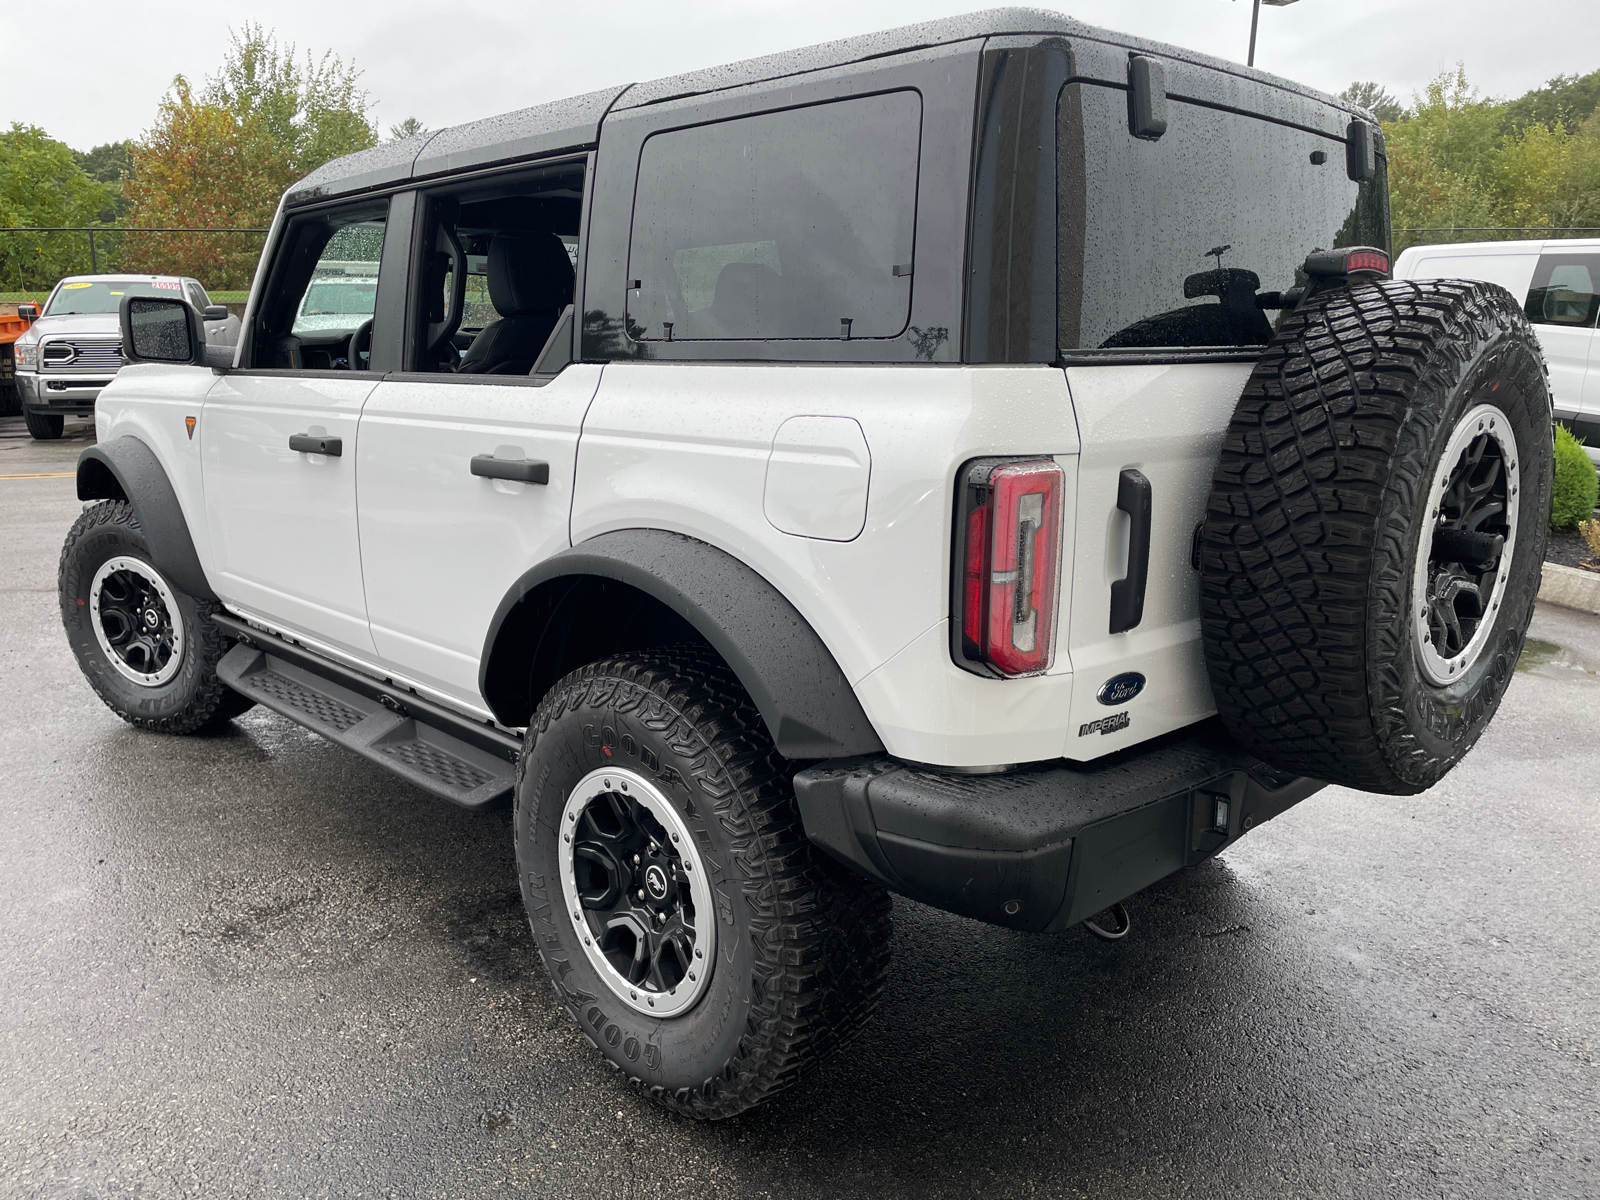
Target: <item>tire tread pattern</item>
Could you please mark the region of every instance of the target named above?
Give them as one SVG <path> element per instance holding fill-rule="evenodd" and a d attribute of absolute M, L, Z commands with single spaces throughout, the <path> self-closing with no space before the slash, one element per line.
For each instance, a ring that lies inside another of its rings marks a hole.
<path fill-rule="evenodd" d="M 1470 747 L 1498 703 L 1504 681 L 1472 721 L 1440 732 L 1454 753 L 1409 734 L 1400 658 L 1410 654 L 1408 540 L 1414 538 L 1413 515 L 1432 479 L 1424 467 L 1450 429 L 1440 427 L 1451 391 L 1495 357 L 1536 420 L 1549 418 L 1548 384 L 1534 333 L 1516 300 L 1498 286 L 1459 280 L 1392 281 L 1327 292 L 1289 313 L 1249 379 L 1223 441 L 1201 536 L 1201 619 L 1210 677 L 1219 713 L 1235 737 L 1273 765 L 1324 780 L 1384 793 L 1414 793 L 1430 785 Z M 1543 521 L 1532 546 L 1517 548 L 1520 563 L 1532 552 L 1531 585 L 1515 583 L 1505 602 L 1531 608 L 1543 555 Z M 1496 674 L 1508 679 L 1528 618 L 1520 613 L 1506 623 L 1516 636 L 1494 649 Z M 1548 503 L 1548 470 L 1524 473 L 1523 505 Z"/>

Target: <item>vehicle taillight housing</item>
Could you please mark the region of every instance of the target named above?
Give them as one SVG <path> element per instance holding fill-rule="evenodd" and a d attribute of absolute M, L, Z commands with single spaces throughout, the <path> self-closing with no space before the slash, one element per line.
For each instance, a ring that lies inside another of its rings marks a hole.
<path fill-rule="evenodd" d="M 1012 677 L 1043 673 L 1053 664 L 1064 480 L 1062 469 L 1050 459 L 979 459 L 964 465 L 958 478 L 953 565 L 952 654 L 958 665 L 982 675 Z"/>

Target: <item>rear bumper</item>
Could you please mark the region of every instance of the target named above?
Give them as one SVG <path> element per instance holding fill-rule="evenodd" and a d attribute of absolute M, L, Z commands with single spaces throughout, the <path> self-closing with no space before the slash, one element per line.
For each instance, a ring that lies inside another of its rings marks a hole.
<path fill-rule="evenodd" d="M 1177 734 L 1088 764 L 1061 764 L 1001 775 L 954 775 L 910 767 L 884 756 L 826 762 L 799 772 L 794 784 L 809 839 L 858 872 L 933 907 L 1033 933 L 1066 928 L 1186 866 L 1197 864 L 1325 785 L 1275 771 L 1240 749 L 1214 719 Z"/>

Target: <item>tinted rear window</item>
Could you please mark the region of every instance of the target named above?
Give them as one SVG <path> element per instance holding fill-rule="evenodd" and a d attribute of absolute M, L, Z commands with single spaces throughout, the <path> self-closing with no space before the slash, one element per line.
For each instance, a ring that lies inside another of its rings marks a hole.
<path fill-rule="evenodd" d="M 777 112 L 652 135 L 642 148 L 629 255 L 628 325 L 634 340 L 841 338 L 847 326 L 851 338 L 896 337 L 909 319 L 921 107 L 917 92 L 897 92 Z"/>
<path fill-rule="evenodd" d="M 1061 346 L 1067 350 L 1135 351 L 1260 346 L 1270 339 L 1277 313 L 1256 307 L 1258 292 L 1287 290 L 1302 281 L 1296 271 L 1312 249 L 1352 245 L 1388 246 L 1383 159 L 1377 180 L 1360 186 L 1347 177 L 1344 141 L 1234 112 L 1169 100 L 1167 132 L 1156 142 L 1130 135 L 1126 92 L 1101 86 L 1074 84 L 1063 89 L 1058 112 L 1059 312 Z"/>

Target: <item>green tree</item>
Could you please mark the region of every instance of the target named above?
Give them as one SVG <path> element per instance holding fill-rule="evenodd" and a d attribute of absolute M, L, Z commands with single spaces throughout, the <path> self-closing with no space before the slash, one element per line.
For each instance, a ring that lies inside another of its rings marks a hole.
<path fill-rule="evenodd" d="M 333 158 L 375 145 L 378 136 L 368 117 L 369 99 L 357 86 L 360 72 L 331 53 L 299 58 L 293 45 L 281 45 L 272 33 L 248 22 L 232 39 L 221 69 L 197 92 L 183 75 L 176 77 L 153 126 L 132 149 L 133 173 L 125 188 L 133 206 L 130 224 L 146 226 L 261 228 L 269 225 L 282 192 L 293 182 Z M 141 269 L 193 274 L 215 289 L 247 288 L 259 255 L 260 236 L 196 234 L 127 236 L 124 262 L 141 261 Z"/>
<path fill-rule="evenodd" d="M 1485 226 L 1495 224 L 1496 192 L 1494 184 L 1497 152 L 1500 146 L 1503 105 L 1485 98 L 1471 85 L 1461 64 L 1431 81 L 1404 117 L 1383 124 L 1388 154 L 1391 212 L 1394 229 Z M 1420 240 L 1447 240 L 1440 235 L 1395 233 L 1394 252 Z"/>
<path fill-rule="evenodd" d="M 78 226 L 98 223 L 98 216 L 111 202 L 111 189 L 85 172 L 71 149 L 36 127 L 13 123 L 8 131 L 0 134 L 0 226 Z M 0 288 L 37 292 L 50 288 L 61 276 L 87 269 L 87 241 L 82 235 L 60 234 L 0 234 Z"/>
<path fill-rule="evenodd" d="M 1401 119 L 1405 113 L 1405 108 L 1397 99 L 1378 83 L 1369 81 L 1357 81 L 1339 93 L 1339 98 L 1367 109 L 1383 124 Z"/>
<path fill-rule="evenodd" d="M 241 33 L 233 33 L 221 71 L 207 80 L 201 102 L 230 111 L 239 119 L 258 118 L 300 177 L 331 159 L 375 145 L 379 137 L 368 116 L 371 101 L 358 84 L 360 72 L 329 50 L 317 59 L 308 50 L 302 63 L 293 44 L 280 45 L 274 33 L 247 21 Z"/>
<path fill-rule="evenodd" d="M 427 128 L 416 117 L 412 116 L 390 126 L 390 140 L 402 140 L 406 138 L 428 132 Z"/>
<path fill-rule="evenodd" d="M 1549 80 L 1544 87 L 1532 90 L 1507 104 L 1505 116 L 1506 132 L 1515 134 L 1535 125 L 1551 128 L 1558 123 L 1573 133 L 1600 107 L 1600 69 L 1584 75 L 1561 75 Z"/>
<path fill-rule="evenodd" d="M 74 156 L 80 167 L 92 178 L 108 186 L 112 202 L 98 214 L 100 223 L 119 223 L 126 218 L 130 207 L 123 193 L 123 181 L 131 171 L 130 140 L 94 146 L 89 152 L 74 152 Z"/>

